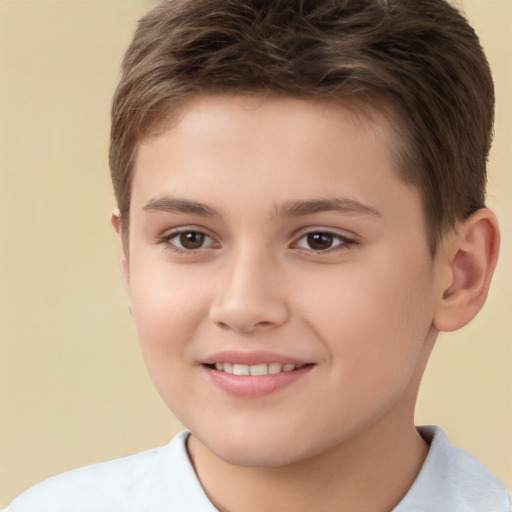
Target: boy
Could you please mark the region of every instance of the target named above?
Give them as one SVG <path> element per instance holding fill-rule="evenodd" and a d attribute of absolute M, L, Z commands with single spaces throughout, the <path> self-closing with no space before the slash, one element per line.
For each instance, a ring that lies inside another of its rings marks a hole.
<path fill-rule="evenodd" d="M 162 3 L 143 19 L 125 58 L 122 78 L 114 99 L 110 165 L 119 208 L 111 217 L 124 249 L 123 266 L 132 310 L 149 373 L 166 403 L 189 430 L 166 447 L 61 475 L 29 490 L 12 503 L 8 511 L 108 510 L 251 511 L 255 510 L 384 511 L 507 511 L 511 505 L 504 487 L 470 455 L 450 447 L 440 428 L 413 427 L 414 404 L 421 377 L 438 332 L 455 330 L 471 320 L 483 305 L 497 258 L 499 235 L 495 217 L 484 205 L 485 169 L 493 117 L 493 88 L 487 64 L 475 34 L 456 10 L 441 0 L 296 1 L 286 2 L 183 0 Z"/>

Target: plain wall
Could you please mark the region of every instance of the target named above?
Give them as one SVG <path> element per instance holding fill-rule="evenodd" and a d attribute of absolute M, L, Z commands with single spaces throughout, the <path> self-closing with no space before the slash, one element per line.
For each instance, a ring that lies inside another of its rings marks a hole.
<path fill-rule="evenodd" d="M 4 506 L 19 492 L 46 477 L 82 465 L 121 456 L 166 443 L 181 428 L 154 391 L 142 363 L 124 291 L 120 268 L 118 246 L 108 221 L 113 202 L 107 163 L 110 99 L 119 75 L 120 61 L 138 19 L 154 2 L 115 0 L 54 1 L 0 0 L 0 506 Z M 418 404 L 417 422 L 442 424 L 453 443 L 470 451 L 512 488 L 512 177 L 511 169 L 512 124 L 512 1 L 468 0 L 463 4 L 483 43 L 491 63 L 497 87 L 496 135 L 490 162 L 489 204 L 501 220 L 503 239 L 501 259 L 486 307 L 468 328 L 440 338 L 425 377 Z"/>

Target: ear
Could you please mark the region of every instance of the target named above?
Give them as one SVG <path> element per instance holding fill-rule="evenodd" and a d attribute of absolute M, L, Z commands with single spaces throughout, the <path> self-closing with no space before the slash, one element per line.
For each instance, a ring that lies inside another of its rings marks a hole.
<path fill-rule="evenodd" d="M 117 235 L 119 242 L 121 253 L 122 254 L 121 263 L 124 277 L 128 293 L 130 292 L 130 271 L 128 255 L 128 248 L 123 236 L 123 229 L 121 215 L 119 209 L 116 208 L 112 211 L 111 216 L 111 223 Z"/>
<path fill-rule="evenodd" d="M 486 299 L 491 280 L 497 261 L 500 240 L 498 224 L 495 215 L 489 210 L 484 208 L 477 211 L 455 228 L 439 249 L 442 253 L 437 263 L 442 267 L 443 282 L 439 294 L 439 301 L 435 312 L 433 324 L 439 331 L 453 331 L 462 327 L 471 321 L 481 309 Z"/>

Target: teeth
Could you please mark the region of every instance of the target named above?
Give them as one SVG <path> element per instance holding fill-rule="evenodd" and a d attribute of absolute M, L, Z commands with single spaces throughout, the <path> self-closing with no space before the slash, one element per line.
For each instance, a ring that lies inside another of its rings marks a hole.
<path fill-rule="evenodd" d="M 282 372 L 289 372 L 295 370 L 298 366 L 292 363 L 280 364 L 282 363 L 277 363 L 249 365 L 242 364 L 220 363 L 215 363 L 215 369 L 229 374 L 233 374 L 241 376 L 245 376 L 249 375 L 254 376 L 261 376 L 271 374 L 276 374 Z"/>
<path fill-rule="evenodd" d="M 249 368 L 250 375 L 267 375 L 268 373 L 268 365 L 266 364 L 260 364 L 256 365 L 251 365 Z"/>
<path fill-rule="evenodd" d="M 233 367 L 233 374 L 238 375 L 249 375 L 250 373 L 250 368 L 248 365 L 240 364 L 234 364 Z"/>
<path fill-rule="evenodd" d="M 276 374 L 281 372 L 282 366 L 280 363 L 270 363 L 268 366 L 268 373 L 271 374 Z"/>
<path fill-rule="evenodd" d="M 215 363 L 215 366 L 216 370 L 220 371 L 224 371 L 226 373 L 230 373 L 230 374 L 234 373 L 233 369 L 233 365 L 229 363 Z"/>

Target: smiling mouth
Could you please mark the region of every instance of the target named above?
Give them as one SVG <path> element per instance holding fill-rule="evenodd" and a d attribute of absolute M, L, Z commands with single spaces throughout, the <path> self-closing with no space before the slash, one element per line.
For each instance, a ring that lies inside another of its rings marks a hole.
<path fill-rule="evenodd" d="M 227 374 L 231 374 L 241 376 L 258 376 L 273 375 L 281 373 L 288 373 L 306 366 L 306 364 L 299 365 L 291 363 L 287 363 L 283 364 L 278 362 L 257 364 L 254 365 L 226 363 L 216 363 L 207 365 L 208 367 Z"/>
<path fill-rule="evenodd" d="M 248 365 L 240 362 L 217 362 L 211 361 L 201 364 L 213 383 L 222 390 L 233 396 L 246 399 L 251 398 L 261 398 L 291 385 L 296 381 L 300 380 L 312 370 L 315 364 L 296 361 L 280 362 L 275 361 L 267 363 L 260 360 Z M 255 357 L 253 354 L 252 359 L 257 359 L 262 356 Z"/>

